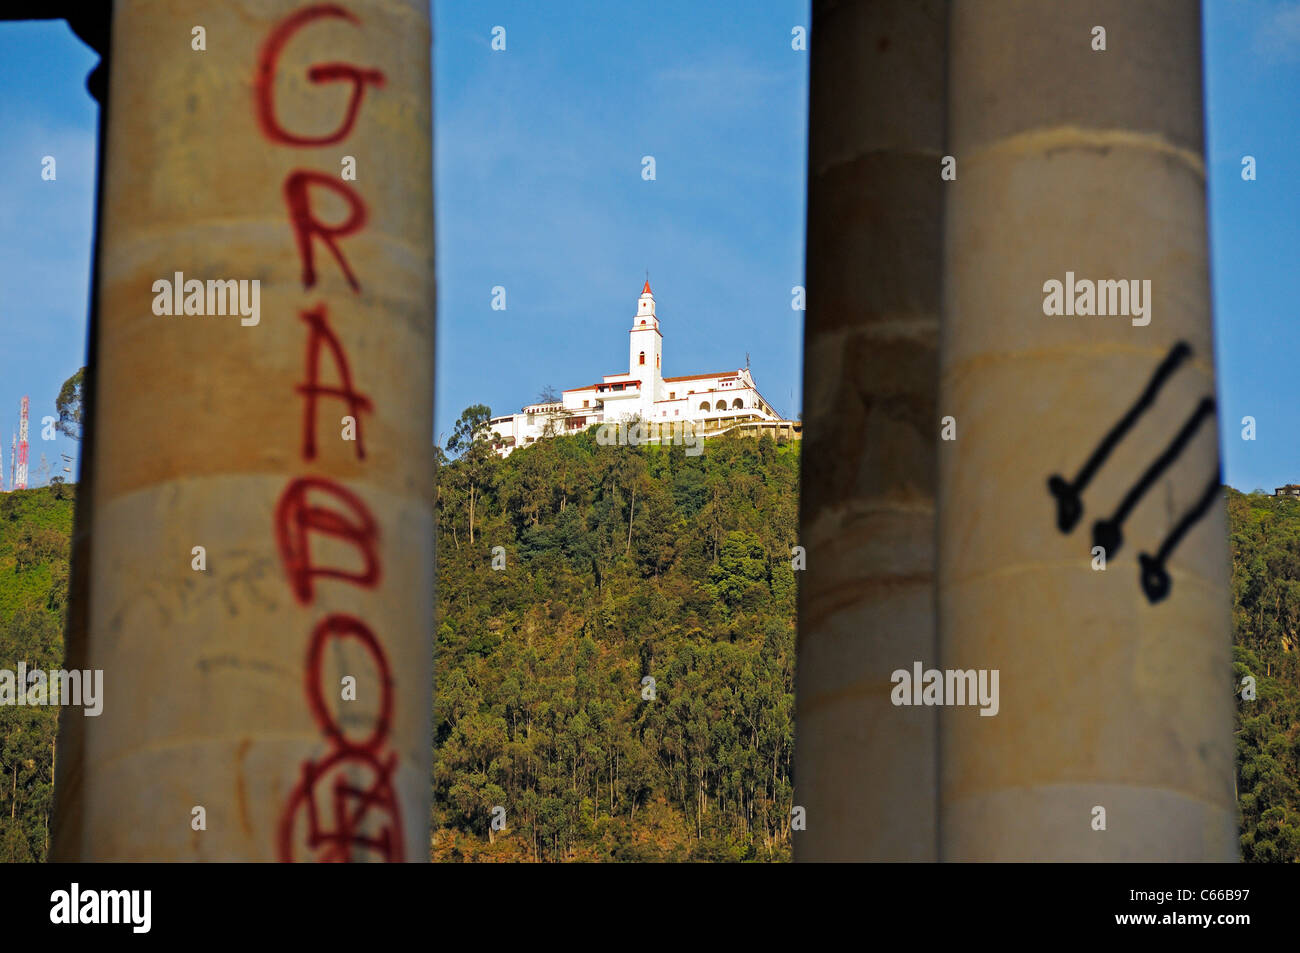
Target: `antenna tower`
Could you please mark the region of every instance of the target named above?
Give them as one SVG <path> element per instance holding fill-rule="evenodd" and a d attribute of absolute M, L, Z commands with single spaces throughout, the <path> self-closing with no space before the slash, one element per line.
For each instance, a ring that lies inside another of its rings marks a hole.
<path fill-rule="evenodd" d="M 20 425 L 17 452 L 17 464 L 15 480 L 12 485 L 13 489 L 26 489 L 28 480 L 28 467 L 29 445 L 28 441 L 29 427 L 28 419 L 29 411 L 29 398 L 25 396 L 21 399 Z"/>

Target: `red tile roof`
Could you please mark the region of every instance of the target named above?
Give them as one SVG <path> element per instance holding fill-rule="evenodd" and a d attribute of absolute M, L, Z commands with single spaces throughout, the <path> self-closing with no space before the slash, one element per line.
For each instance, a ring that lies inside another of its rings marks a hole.
<path fill-rule="evenodd" d="M 738 376 L 738 371 L 723 372 L 708 374 L 701 374 L 662 378 L 666 382 L 671 382 L 702 379 L 709 378 L 726 378 Z"/>
<path fill-rule="evenodd" d="M 595 390 L 602 387 L 611 387 L 616 385 L 627 386 L 641 386 L 642 380 L 635 380 L 615 381 L 604 381 L 583 387 L 567 389 L 561 393 L 570 393 L 582 391 Z"/>

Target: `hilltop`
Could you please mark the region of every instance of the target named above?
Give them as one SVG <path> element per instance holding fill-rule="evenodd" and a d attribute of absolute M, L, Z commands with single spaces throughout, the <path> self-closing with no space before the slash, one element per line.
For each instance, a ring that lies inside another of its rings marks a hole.
<path fill-rule="evenodd" d="M 792 794 L 795 579 L 788 556 L 797 530 L 798 443 L 780 447 L 768 439 L 718 437 L 696 458 L 677 448 L 600 447 L 590 433 L 540 442 L 503 460 L 473 455 L 443 465 L 436 497 L 440 523 L 432 857 L 436 860 L 786 860 L 790 854 L 785 822 Z M 1300 862 L 1300 501 L 1225 489 L 1231 531 L 1234 671 L 1224 675 L 1238 693 L 1235 733 L 1243 860 Z M 60 666 L 75 485 L 0 494 L 0 668 Z M 0 861 L 41 860 L 47 849 L 57 713 L 54 708 L 0 707 Z M 506 806 L 505 831 L 492 831 L 490 807 Z M 1257 698 L 1240 698 L 1246 675 L 1255 678 Z"/>
<path fill-rule="evenodd" d="M 788 819 L 792 795 L 795 576 L 790 561 L 797 531 L 798 444 L 726 435 L 707 442 L 702 456 L 687 456 L 682 447 L 600 446 L 591 432 L 538 442 L 501 460 L 473 449 L 441 469 L 438 492 L 439 622 L 436 643 L 434 859 L 788 860 Z M 505 834 L 492 831 L 490 808 L 505 806 Z"/>

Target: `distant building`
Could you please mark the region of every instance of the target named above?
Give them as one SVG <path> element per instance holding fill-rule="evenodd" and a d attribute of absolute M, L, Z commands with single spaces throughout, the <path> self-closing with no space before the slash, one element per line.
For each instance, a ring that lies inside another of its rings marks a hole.
<path fill-rule="evenodd" d="M 1300 497 L 1300 485 L 1294 484 L 1289 484 L 1275 489 L 1275 497 Z"/>
<path fill-rule="evenodd" d="M 605 375 L 600 382 L 563 391 L 560 401 L 528 405 L 519 412 L 490 419 L 495 451 L 502 456 L 549 436 L 580 432 L 593 424 L 610 423 L 638 418 L 646 423 L 667 424 L 690 423 L 695 433 L 704 439 L 737 430 L 800 439 L 802 422 L 782 419 L 758 391 L 749 369 L 664 378 L 661 367 L 663 338 L 656 315 L 654 298 L 647 280 L 641 293 L 630 333 L 628 372 Z"/>

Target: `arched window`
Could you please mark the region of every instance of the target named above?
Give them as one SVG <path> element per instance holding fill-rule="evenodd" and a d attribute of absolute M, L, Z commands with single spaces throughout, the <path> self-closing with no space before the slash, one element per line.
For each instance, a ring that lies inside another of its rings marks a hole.
<path fill-rule="evenodd" d="M 639 357 L 639 364 L 644 366 L 645 362 L 645 351 L 641 351 Z"/>
<path fill-rule="evenodd" d="M 708 411 L 710 408 L 709 402 L 705 401 L 700 403 L 699 409 L 703 411 Z"/>
<path fill-rule="evenodd" d="M 641 326 L 645 326 L 646 324 L 646 322 L 643 318 L 640 323 Z"/>
<path fill-rule="evenodd" d="M 719 400 L 716 404 L 716 411 L 722 411 L 726 410 L 726 404 L 725 400 Z"/>
<path fill-rule="evenodd" d="M 739 409 L 743 408 L 744 404 L 742 399 L 738 398 L 733 401 L 732 408 L 735 409 Z"/>

